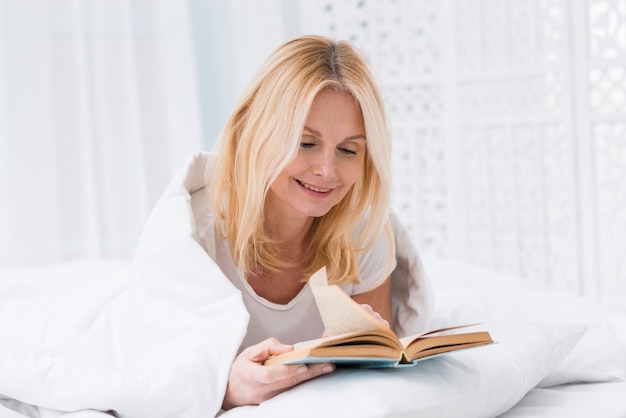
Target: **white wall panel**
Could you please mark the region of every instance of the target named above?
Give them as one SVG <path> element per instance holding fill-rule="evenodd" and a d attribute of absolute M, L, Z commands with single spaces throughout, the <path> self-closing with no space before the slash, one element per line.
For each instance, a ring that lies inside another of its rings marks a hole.
<path fill-rule="evenodd" d="M 584 294 L 612 308 L 626 310 L 626 64 L 626 0 L 441 0 L 437 1 L 383 0 L 302 0 L 301 11 L 307 31 L 349 40 L 362 50 L 379 76 L 388 106 L 394 139 L 394 206 L 409 227 L 422 252 L 460 259 L 506 271 L 551 288 Z"/>

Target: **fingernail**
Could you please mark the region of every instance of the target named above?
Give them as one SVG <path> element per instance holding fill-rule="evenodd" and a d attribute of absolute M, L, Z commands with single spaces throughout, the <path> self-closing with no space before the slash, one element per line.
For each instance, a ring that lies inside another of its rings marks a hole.
<path fill-rule="evenodd" d="M 296 369 L 297 373 L 301 374 L 306 372 L 307 370 L 307 366 L 305 365 L 302 366 Z"/>
<path fill-rule="evenodd" d="M 329 373 L 335 370 L 335 367 L 332 365 L 327 365 L 323 367 L 322 370 L 323 373 Z"/>

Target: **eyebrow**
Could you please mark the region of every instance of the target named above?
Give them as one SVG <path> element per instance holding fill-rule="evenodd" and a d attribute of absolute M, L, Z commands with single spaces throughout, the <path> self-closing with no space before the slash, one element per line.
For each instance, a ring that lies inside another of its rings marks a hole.
<path fill-rule="evenodd" d="M 320 132 L 305 125 L 303 129 L 308 131 L 312 134 L 318 137 L 322 137 L 322 135 Z M 361 134 L 356 134 L 358 135 L 355 135 L 344 138 L 344 141 L 347 140 L 364 139 L 365 141 L 365 136 Z"/>

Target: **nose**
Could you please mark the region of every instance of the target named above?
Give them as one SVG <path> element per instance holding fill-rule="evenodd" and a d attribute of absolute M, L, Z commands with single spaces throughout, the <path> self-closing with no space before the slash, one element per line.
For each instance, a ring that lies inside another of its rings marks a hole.
<path fill-rule="evenodd" d="M 328 178 L 333 176 L 335 172 L 336 168 L 335 163 L 336 165 L 334 150 L 326 150 L 319 152 L 316 156 L 315 161 L 313 167 L 313 171 L 314 175 L 324 178 Z"/>

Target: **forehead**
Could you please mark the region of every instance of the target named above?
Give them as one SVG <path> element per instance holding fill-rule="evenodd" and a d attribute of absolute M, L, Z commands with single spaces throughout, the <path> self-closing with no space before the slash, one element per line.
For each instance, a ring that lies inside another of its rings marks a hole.
<path fill-rule="evenodd" d="M 313 129 L 318 130 L 324 128 L 336 128 L 351 129 L 359 131 L 354 133 L 363 133 L 363 119 L 361 110 L 356 100 L 350 93 L 337 91 L 329 89 L 324 89 L 317 94 L 313 102 L 307 118 L 307 126 Z"/>

